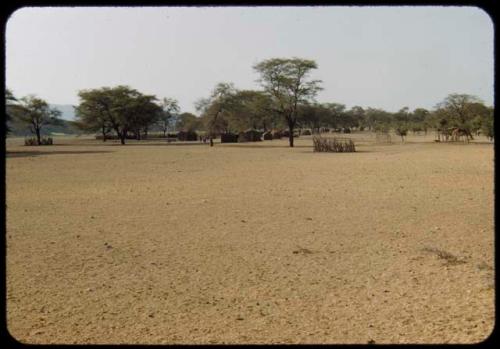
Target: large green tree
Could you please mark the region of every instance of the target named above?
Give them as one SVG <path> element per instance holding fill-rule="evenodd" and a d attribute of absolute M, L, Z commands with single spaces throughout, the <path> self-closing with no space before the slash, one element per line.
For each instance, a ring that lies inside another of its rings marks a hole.
<path fill-rule="evenodd" d="M 35 135 L 37 140 L 37 144 L 41 146 L 41 136 L 44 126 L 51 125 L 61 125 L 63 121 L 59 118 L 62 112 L 55 108 L 51 108 L 46 101 L 33 95 L 31 95 L 19 99 L 19 106 L 13 113 L 14 117 L 23 125 L 27 126 L 31 132 L 31 133 Z"/>
<path fill-rule="evenodd" d="M 87 127 L 91 130 L 100 129 L 102 130 L 104 137 L 107 129 L 115 131 L 122 144 L 125 144 L 125 140 L 129 132 L 135 133 L 136 137 L 140 138 L 141 130 L 147 129 L 148 126 L 157 121 L 161 114 L 162 108 L 155 103 L 156 97 L 151 95 L 145 95 L 136 90 L 126 86 L 119 86 L 112 88 L 108 87 L 104 87 L 97 89 L 79 91 L 80 103 L 76 108 L 76 114 L 78 123 L 83 127 Z"/>
<path fill-rule="evenodd" d="M 298 112 L 298 108 L 301 103 L 307 103 L 313 100 L 317 93 L 321 88 L 319 85 L 321 81 L 308 79 L 312 69 L 317 69 L 316 61 L 297 58 L 272 58 L 264 61 L 257 64 L 253 67 L 256 72 L 260 74 L 260 82 L 264 89 L 272 98 L 274 111 L 286 120 L 289 130 L 289 143 L 290 147 L 294 146 L 293 134 L 297 123 Z"/>

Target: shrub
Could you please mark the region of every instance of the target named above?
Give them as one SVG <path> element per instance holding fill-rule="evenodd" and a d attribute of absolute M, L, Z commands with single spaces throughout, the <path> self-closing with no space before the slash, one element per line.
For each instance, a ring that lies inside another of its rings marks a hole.
<path fill-rule="evenodd" d="M 315 152 L 355 152 L 355 145 L 352 139 L 346 138 L 340 138 L 332 137 L 334 138 L 313 137 L 313 147 Z"/>
<path fill-rule="evenodd" d="M 306 129 L 307 130 L 302 131 L 302 135 L 311 135 L 312 134 L 310 130 Z"/>
<path fill-rule="evenodd" d="M 34 146 L 38 145 L 37 140 L 35 137 L 30 137 L 32 138 L 25 138 L 24 141 L 25 146 Z M 50 137 L 42 137 L 40 141 L 41 144 L 39 145 L 53 145 L 53 139 Z"/>

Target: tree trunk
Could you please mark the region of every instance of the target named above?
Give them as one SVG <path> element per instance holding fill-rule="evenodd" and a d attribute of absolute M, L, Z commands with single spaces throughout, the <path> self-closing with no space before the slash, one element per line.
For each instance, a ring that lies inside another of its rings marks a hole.
<path fill-rule="evenodd" d="M 107 141 L 106 140 L 106 136 L 105 127 L 103 126 L 102 128 L 103 142 Z"/>
<path fill-rule="evenodd" d="M 166 138 L 166 129 L 163 129 L 163 137 Z"/>
<path fill-rule="evenodd" d="M 127 131 L 123 131 L 119 133 L 120 140 L 122 145 L 125 145 L 125 140 L 127 135 Z"/>
<path fill-rule="evenodd" d="M 37 145 L 41 145 L 41 135 L 40 128 L 36 127 L 38 128 L 35 128 L 36 135 L 37 139 Z"/>
<path fill-rule="evenodd" d="M 213 147 L 214 145 L 212 136 L 211 134 L 209 139 L 210 141 L 210 147 Z"/>
<path fill-rule="evenodd" d="M 293 135 L 294 128 L 292 124 L 289 124 L 289 145 L 290 147 L 294 147 L 294 133 Z"/>

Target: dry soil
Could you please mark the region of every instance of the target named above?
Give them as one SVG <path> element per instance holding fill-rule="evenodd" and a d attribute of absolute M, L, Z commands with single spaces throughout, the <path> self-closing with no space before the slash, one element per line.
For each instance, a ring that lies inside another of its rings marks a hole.
<path fill-rule="evenodd" d="M 432 136 L 410 136 L 404 145 L 394 136 L 394 144 L 377 144 L 372 133 L 351 134 L 356 141 L 357 153 L 313 153 L 311 137 L 297 138 L 295 149 L 288 148 L 285 140 L 240 144 L 190 144 L 131 141 L 125 146 L 82 138 L 55 138 L 55 146 L 25 147 L 20 139 L 8 139 L 6 159 L 7 221 L 7 328 L 16 339 L 25 343 L 373 343 L 474 343 L 488 338 L 494 326 L 494 243 L 493 145 L 483 139 L 467 145 L 435 143 Z"/>

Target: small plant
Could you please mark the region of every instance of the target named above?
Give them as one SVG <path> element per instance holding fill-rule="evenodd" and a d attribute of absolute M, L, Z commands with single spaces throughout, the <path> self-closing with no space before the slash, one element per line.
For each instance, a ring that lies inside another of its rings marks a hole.
<path fill-rule="evenodd" d="M 346 138 L 340 138 L 332 137 L 334 138 L 313 137 L 313 147 L 315 152 L 355 152 L 355 146 L 354 142 L 350 139 Z"/>
<path fill-rule="evenodd" d="M 421 251 L 432 253 L 436 255 L 439 259 L 441 259 L 445 260 L 445 264 L 443 265 L 457 265 L 466 263 L 466 261 L 446 251 L 435 248 L 429 247 L 424 247 Z"/>

